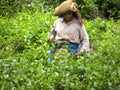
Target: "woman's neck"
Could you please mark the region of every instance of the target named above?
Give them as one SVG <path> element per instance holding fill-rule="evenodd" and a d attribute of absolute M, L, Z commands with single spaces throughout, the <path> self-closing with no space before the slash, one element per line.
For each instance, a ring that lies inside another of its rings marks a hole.
<path fill-rule="evenodd" d="M 73 18 L 72 18 L 68 20 L 67 20 L 64 18 L 65 23 L 69 23 Z"/>

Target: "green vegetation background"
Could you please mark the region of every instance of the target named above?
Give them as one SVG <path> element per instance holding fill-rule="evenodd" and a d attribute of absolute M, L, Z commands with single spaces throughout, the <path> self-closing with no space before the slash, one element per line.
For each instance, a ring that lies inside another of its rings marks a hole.
<path fill-rule="evenodd" d="M 120 20 L 117 18 L 120 16 L 115 17 L 111 15 L 106 17 L 107 16 L 102 15 L 102 18 L 99 14 L 93 17 L 88 14 L 88 16 L 81 11 L 84 18 L 83 20 L 90 38 L 90 46 L 91 48 L 90 55 L 88 58 L 84 56 L 82 57 L 78 57 L 78 60 L 75 60 L 74 57 L 67 53 L 67 51 L 63 51 L 62 56 L 60 54 L 56 55 L 55 59 L 51 64 L 48 60 L 47 52 L 53 45 L 46 42 L 47 37 L 57 17 L 52 16 L 52 12 L 54 11 L 53 6 L 48 6 L 45 1 L 40 1 L 41 3 L 32 4 L 32 2 L 39 2 L 36 0 L 32 1 L 28 0 L 29 3 L 21 4 L 27 6 L 20 6 L 23 7 L 14 11 L 14 7 L 8 4 L 10 2 L 17 2 L 16 0 L 4 1 L 6 0 L 1 0 L 1 7 L 2 12 L 0 15 L 0 89 L 3 90 L 60 90 L 120 90 L 120 54 Z M 87 1 L 83 1 L 88 4 L 81 3 L 84 5 L 88 6 L 91 4 Z M 35 8 L 28 8 L 28 6 L 31 7 L 31 5 L 36 6 Z M 3 10 L 3 6 L 8 8 L 5 8 L 6 11 Z M 110 1 L 104 0 L 107 2 L 112 2 L 112 0 Z M 19 1 L 19 5 L 23 0 Z M 41 5 L 42 8 L 37 8 Z M 53 3 L 57 3 L 59 1 L 55 0 L 57 1 Z M 118 1 L 116 0 L 114 3 Z M 7 6 L 5 4 L 7 3 Z M 119 9 L 116 10 L 119 11 Z"/>

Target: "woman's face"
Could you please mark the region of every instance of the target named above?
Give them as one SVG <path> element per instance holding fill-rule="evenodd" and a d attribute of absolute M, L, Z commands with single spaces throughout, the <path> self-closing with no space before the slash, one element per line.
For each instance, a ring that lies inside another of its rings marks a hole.
<path fill-rule="evenodd" d="M 72 20 L 73 15 L 71 11 L 67 11 L 69 12 L 66 12 L 63 16 L 66 22 L 68 22 Z"/>

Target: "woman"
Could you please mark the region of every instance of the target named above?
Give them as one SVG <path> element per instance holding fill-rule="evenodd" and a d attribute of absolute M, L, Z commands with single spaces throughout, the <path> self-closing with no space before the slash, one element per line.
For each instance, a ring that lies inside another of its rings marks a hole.
<path fill-rule="evenodd" d="M 59 17 L 56 21 L 50 34 L 47 41 L 50 42 L 52 42 L 53 37 L 55 40 L 55 47 L 54 49 L 50 51 L 51 57 L 49 58 L 51 62 L 52 60 L 52 58 L 56 50 L 57 49 L 61 48 L 63 45 L 67 45 L 69 49 L 69 52 L 73 54 L 78 56 L 82 55 L 84 51 L 89 51 L 89 38 L 85 28 L 82 22 L 82 18 L 80 16 L 78 12 L 77 6 L 76 2 L 75 4 L 72 0 L 69 0 L 65 1 L 56 8 L 54 14 L 55 16 L 59 16 Z"/>

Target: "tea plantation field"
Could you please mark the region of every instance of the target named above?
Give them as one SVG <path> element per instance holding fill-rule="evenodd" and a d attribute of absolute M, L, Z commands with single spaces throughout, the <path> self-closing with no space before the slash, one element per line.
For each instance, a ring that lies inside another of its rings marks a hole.
<path fill-rule="evenodd" d="M 0 90 L 120 90 L 120 20 L 116 21 L 115 22 L 112 18 L 109 20 L 107 20 L 99 18 L 99 17 L 94 20 L 84 20 L 84 24 L 86 28 L 89 35 L 90 41 L 90 46 L 91 48 L 89 57 L 78 57 L 77 61 L 75 58 L 65 51 L 62 54 L 62 56 L 58 54 L 52 63 L 49 62 L 47 53 L 49 49 L 53 47 L 53 44 L 50 44 L 46 42 L 47 38 L 48 35 L 51 30 L 53 24 L 57 17 L 55 17 L 49 14 L 42 14 L 37 12 L 33 14 L 29 13 L 20 13 L 15 16 L 17 17 L 0 17 Z"/>

